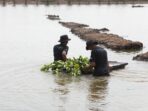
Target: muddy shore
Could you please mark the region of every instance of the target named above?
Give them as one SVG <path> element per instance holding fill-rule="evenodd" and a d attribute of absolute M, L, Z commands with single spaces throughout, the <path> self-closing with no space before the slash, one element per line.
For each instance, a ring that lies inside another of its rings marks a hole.
<path fill-rule="evenodd" d="M 85 40 L 94 40 L 98 41 L 98 43 L 103 45 L 114 50 L 121 51 L 125 51 L 129 50 L 132 51 L 139 50 L 143 48 L 143 44 L 142 43 L 138 41 L 134 41 L 125 39 L 122 37 L 118 35 L 109 33 L 106 33 L 106 31 L 110 30 L 106 28 L 98 29 L 89 28 L 88 25 L 82 24 L 71 22 L 58 22 L 61 24 L 65 27 L 70 28 L 72 33 L 76 35 L 82 39 Z"/>
<path fill-rule="evenodd" d="M 148 61 L 148 52 L 143 53 L 139 54 L 134 57 L 133 56 L 133 60 L 146 61 Z"/>

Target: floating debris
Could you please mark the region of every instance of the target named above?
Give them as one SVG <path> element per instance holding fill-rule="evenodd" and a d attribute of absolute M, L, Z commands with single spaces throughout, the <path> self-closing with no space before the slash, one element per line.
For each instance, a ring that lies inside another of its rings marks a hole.
<path fill-rule="evenodd" d="M 146 61 L 148 61 L 148 52 L 143 53 L 139 54 L 134 57 L 133 56 L 133 60 Z"/>
<path fill-rule="evenodd" d="M 132 5 L 132 8 L 141 8 L 145 6 L 142 5 Z"/>
<path fill-rule="evenodd" d="M 48 19 L 53 20 L 60 20 L 60 19 L 59 15 L 47 15 L 48 17 Z"/>
<path fill-rule="evenodd" d="M 110 61 L 109 61 L 110 71 L 115 70 L 121 69 L 125 68 L 126 65 L 128 65 L 128 63 L 124 62 Z"/>

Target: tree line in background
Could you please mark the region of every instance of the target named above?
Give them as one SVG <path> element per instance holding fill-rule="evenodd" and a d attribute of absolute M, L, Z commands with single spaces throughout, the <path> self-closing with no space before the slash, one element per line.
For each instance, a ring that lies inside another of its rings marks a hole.
<path fill-rule="evenodd" d="M 125 4 L 129 3 L 134 4 L 143 3 L 147 3 L 148 1 L 148 0 L 0 0 L 0 3 L 4 5 L 8 3 L 17 4 L 26 4 L 24 5 L 31 4 L 44 4 L 48 5 L 53 4 L 70 4 L 68 5 L 75 4 L 119 4 L 119 3 L 121 4 Z"/>

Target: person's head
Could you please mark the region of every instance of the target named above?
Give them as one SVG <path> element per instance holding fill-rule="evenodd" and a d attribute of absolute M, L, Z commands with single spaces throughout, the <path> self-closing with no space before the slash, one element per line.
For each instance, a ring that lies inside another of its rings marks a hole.
<path fill-rule="evenodd" d="M 99 43 L 97 41 L 89 40 L 86 42 L 86 50 L 91 50 Z"/>
<path fill-rule="evenodd" d="M 66 46 L 69 40 L 70 41 L 72 39 L 68 38 L 68 35 L 62 35 L 61 37 L 60 35 L 60 40 L 58 42 L 62 43 L 61 44 Z"/>

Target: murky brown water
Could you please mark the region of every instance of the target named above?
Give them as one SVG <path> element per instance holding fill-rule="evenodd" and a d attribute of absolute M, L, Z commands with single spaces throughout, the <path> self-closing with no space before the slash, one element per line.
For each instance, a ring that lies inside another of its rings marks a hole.
<path fill-rule="evenodd" d="M 148 63 L 146 62 L 132 61 L 132 57 L 138 53 L 148 51 L 148 40 L 147 38 L 148 34 L 147 30 L 148 24 L 147 22 L 148 18 L 147 9 L 148 11 L 148 6 L 146 3 L 144 8 L 132 8 L 131 5 L 74 5 L 70 6 L 64 5 L 59 6 L 57 5 L 48 6 L 40 5 L 39 6 L 31 5 L 27 6 L 19 5 L 14 6 L 8 5 L 4 7 L 0 5 L 0 111 L 147 111 L 148 109 L 147 103 L 148 99 L 148 74 Z M 128 62 L 129 64 L 125 69 L 112 72 L 110 77 L 106 77 L 96 78 L 90 75 L 78 77 L 77 78 L 64 75 L 56 76 L 50 73 L 46 73 L 40 72 L 41 65 L 47 63 L 52 62 L 53 58 L 52 48 L 54 44 L 58 43 L 59 36 L 67 33 L 72 40 L 69 43 L 70 48 L 68 57 L 77 57 L 81 55 L 89 57 L 89 52 L 85 51 L 85 42 L 69 32 L 69 29 L 63 27 L 56 21 L 51 21 L 46 18 L 46 14 L 57 14 L 61 17 L 63 21 L 70 21 L 82 23 L 90 25 L 90 27 L 99 28 L 106 27 L 110 29 L 112 33 L 118 34 L 128 39 L 134 40 L 138 40 L 144 43 L 144 49 L 139 52 L 133 52 L 129 53 L 125 52 L 117 52 L 107 49 L 109 58 L 109 60 L 115 60 L 123 62 Z"/>

